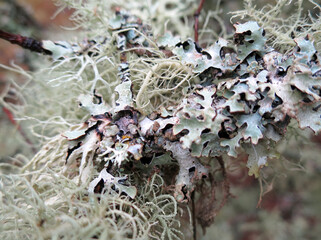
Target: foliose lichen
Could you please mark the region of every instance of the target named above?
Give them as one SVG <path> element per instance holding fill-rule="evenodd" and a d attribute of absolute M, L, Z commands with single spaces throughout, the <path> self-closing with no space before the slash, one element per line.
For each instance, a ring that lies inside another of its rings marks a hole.
<path fill-rule="evenodd" d="M 261 168 L 265 167 L 271 158 L 277 158 L 278 154 L 274 146 L 284 138 L 291 119 L 298 122 L 300 128 L 309 128 L 316 134 L 321 131 L 321 72 L 320 55 L 315 49 L 313 39 L 309 35 L 293 39 L 296 45 L 292 51 L 285 53 L 277 51 L 267 44 L 266 31 L 255 21 L 234 24 L 235 33 L 232 41 L 221 38 L 204 49 L 191 39 L 182 40 L 169 32 L 156 38 L 151 27 L 133 14 L 117 8 L 112 19 L 101 19 L 107 27 L 106 33 L 78 43 L 43 41 L 43 47 L 52 53 L 54 62 L 50 71 L 55 76 L 48 81 L 52 84 L 64 85 L 77 80 L 79 84 L 88 83 L 78 98 L 79 106 L 89 113 L 79 122 L 53 139 L 20 171 L 31 180 L 31 184 L 23 177 L 5 177 L 5 184 L 14 184 L 29 196 L 33 196 L 40 207 L 23 213 L 12 204 L 8 206 L 23 216 L 22 222 L 32 225 L 53 224 L 59 232 L 65 234 L 70 227 L 75 225 L 79 230 L 84 225 L 94 229 L 88 236 L 140 239 L 151 237 L 157 239 L 179 239 L 182 233 L 174 228 L 177 224 L 177 202 L 189 202 L 197 184 L 210 177 L 211 171 L 209 162 L 218 160 L 224 170 L 223 156 L 238 157 L 242 151 L 248 155 L 249 174 L 259 178 Z M 66 204 L 69 211 L 76 211 L 75 216 L 90 224 L 73 223 L 65 212 L 60 219 L 50 219 L 54 211 L 63 211 L 54 207 L 62 198 L 63 193 L 74 199 Z M 59 192 L 50 192 L 49 186 L 44 181 L 64 182 L 67 187 Z M 155 173 L 165 176 L 168 170 L 172 175 L 167 181 L 172 188 L 172 194 L 164 193 L 164 179 Z M 28 213 L 39 216 L 39 222 L 27 222 Z M 87 219 L 86 211 L 95 212 L 94 219 Z M 2 191 L 1 200 L 5 202 L 11 197 Z M 79 199 L 89 202 L 90 206 L 77 205 Z M 110 222 L 103 224 L 104 229 L 96 228 L 103 219 Z M 45 237 L 53 233 L 39 231 L 39 236 Z M 60 229 L 59 224 L 67 222 L 65 229 Z M 46 194 L 46 203 L 41 199 L 40 194 Z M 45 224 L 41 220 L 42 215 L 47 219 Z M 105 204 L 103 211 L 97 205 Z M 150 206 L 138 208 L 137 204 Z M 25 199 L 21 193 L 17 199 Z M 49 171 L 44 176 L 41 171 Z M 27 208 L 34 207 L 32 202 Z"/>

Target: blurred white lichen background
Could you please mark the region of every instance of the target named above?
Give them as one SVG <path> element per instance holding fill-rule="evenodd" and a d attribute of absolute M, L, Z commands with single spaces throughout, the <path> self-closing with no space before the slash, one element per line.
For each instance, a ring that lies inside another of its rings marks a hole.
<path fill-rule="evenodd" d="M 71 22 L 61 29 L 44 30 L 20 1 L 0 4 L 0 37 L 43 55 L 21 52 L 20 61 L 0 62 L 1 73 L 0 182 L 0 239 L 254 239 L 317 239 L 320 234 L 320 190 L 321 74 L 321 36 L 320 3 L 316 1 L 284 0 L 205 1 L 202 9 L 199 0 L 136 0 L 132 1 L 58 0 L 54 19 L 67 12 Z M 199 21 L 199 29 L 193 27 L 195 21 Z"/>

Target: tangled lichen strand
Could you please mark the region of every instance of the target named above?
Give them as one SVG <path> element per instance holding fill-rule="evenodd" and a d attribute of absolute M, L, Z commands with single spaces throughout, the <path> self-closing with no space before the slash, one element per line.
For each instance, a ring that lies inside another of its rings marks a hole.
<path fill-rule="evenodd" d="M 86 185 L 77 186 L 72 177 L 63 177 L 58 169 L 52 166 L 60 164 L 56 162 L 50 162 L 54 159 L 48 159 L 50 167 L 35 171 L 30 171 L 26 174 L 6 176 L 0 175 L 1 182 L 0 189 L 0 199 L 2 203 L 0 207 L 1 218 L 4 219 L 0 227 L 2 239 L 24 238 L 35 239 L 55 239 L 59 238 L 68 239 L 172 239 L 179 239 L 183 235 L 178 231 L 172 230 L 179 225 L 176 218 L 177 212 L 177 204 L 173 196 L 161 193 L 162 179 L 159 175 L 154 175 L 150 181 L 145 183 L 134 202 L 108 188 L 98 197 L 92 194 L 88 194 Z"/>
<path fill-rule="evenodd" d="M 101 1 L 97 2 L 96 0 L 83 1 L 67 0 L 55 0 L 58 6 L 60 6 L 60 11 L 62 11 L 66 8 L 70 8 L 74 10 L 71 20 L 80 28 L 82 28 L 89 32 L 89 34 L 100 35 L 104 33 L 106 25 L 108 25 L 110 18 L 114 13 L 114 9 L 119 7 L 125 9 L 130 10 L 133 15 L 140 16 L 144 22 L 149 22 L 155 30 L 155 34 L 160 34 L 166 29 L 184 37 L 192 36 L 193 30 L 190 26 L 194 12 L 197 8 L 197 2 L 193 0 L 166 0 L 160 1 L 154 0 L 150 1 L 140 0 L 127 2 L 126 0 L 110 1 Z"/>
<path fill-rule="evenodd" d="M 153 65 L 145 69 L 135 64 L 131 64 L 132 68 L 133 90 L 136 106 L 138 110 L 145 114 L 148 114 L 163 107 L 166 107 L 178 104 L 187 93 L 189 88 L 194 84 L 198 82 L 198 80 L 194 73 L 192 73 L 191 69 L 185 66 L 179 61 L 176 59 L 159 59 L 155 59 Z"/>
<path fill-rule="evenodd" d="M 320 39 L 321 41 L 321 35 L 320 4 L 313 0 L 305 1 L 301 0 L 291 1 L 283 0 L 275 1 L 275 4 L 267 4 L 260 8 L 253 0 L 244 0 L 244 9 L 232 13 L 232 19 L 252 20 L 258 22 L 258 24 L 266 30 L 269 43 L 281 52 L 286 52 L 292 50 L 295 46 L 294 37 L 304 37 L 309 34 L 311 36 L 316 40 L 316 48 L 319 52 L 321 48 Z M 292 14 L 284 14 L 289 12 Z M 286 17 L 283 15 L 289 15 Z"/>

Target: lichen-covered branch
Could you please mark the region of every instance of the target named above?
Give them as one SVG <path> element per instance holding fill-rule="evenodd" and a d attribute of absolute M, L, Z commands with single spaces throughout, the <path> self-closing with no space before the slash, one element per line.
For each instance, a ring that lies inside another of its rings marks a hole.
<path fill-rule="evenodd" d="M 118 76 L 122 81 L 115 89 L 119 95 L 115 108 L 105 108 L 103 101 L 98 104 L 90 103 L 89 97 L 80 99 L 81 107 L 86 107 L 92 115 L 90 122 L 74 133 L 80 133 L 77 138 L 65 136 L 72 142 L 71 147 L 72 152 L 66 164 L 81 156 L 80 177 L 84 174 L 85 166 L 93 168 L 96 157 L 101 155 L 106 163 L 110 162 L 120 167 L 123 163 L 152 157 L 151 153 L 164 154 L 169 151 L 180 167 L 176 180 L 175 195 L 178 201 L 188 200 L 197 180 L 207 176 L 208 170 L 202 164 L 202 158 L 220 157 L 226 154 L 235 158 L 242 149 L 249 155 L 248 162 L 249 174 L 258 177 L 263 166 L 267 165 L 268 159 L 278 156 L 272 147 L 284 137 L 291 118 L 297 120 L 301 128 L 310 127 L 316 134 L 321 130 L 319 113 L 320 97 L 320 69 L 319 57 L 313 46 L 313 42 L 308 37 L 296 39 L 297 47 L 293 52 L 283 55 L 266 46 L 265 31 L 254 22 L 235 25 L 234 43 L 221 39 L 206 49 L 201 49 L 191 40 L 169 44 L 174 38 L 169 35 L 162 39 L 162 46 L 166 47 L 184 63 L 189 66 L 191 72 L 200 73 L 200 84 L 193 86 L 188 97 L 181 99 L 181 103 L 173 107 L 159 109 L 149 116 L 140 111 L 144 106 L 139 104 L 142 94 L 148 94 L 146 88 L 150 81 L 145 81 L 136 95 L 131 91 L 133 87 L 129 74 L 120 66 Z M 147 78 L 163 65 L 155 65 L 147 75 Z M 124 35 L 129 33 L 123 30 L 121 36 L 123 42 L 132 40 Z M 130 72 L 131 64 L 126 62 L 126 68 Z M 123 15 L 116 15 L 121 22 Z M 125 49 L 125 43 L 122 48 L 118 46 L 118 50 Z M 180 67 L 174 63 L 173 67 Z M 204 78 L 205 73 L 209 76 Z"/>
<path fill-rule="evenodd" d="M 247 166 L 249 170 L 249 175 L 260 176 L 260 170 L 268 164 L 269 160 L 278 156 L 275 145 L 285 138 L 290 121 L 297 121 L 300 128 L 309 128 L 316 134 L 321 131 L 321 71 L 320 56 L 314 46 L 314 40 L 309 36 L 294 38 L 295 48 L 287 53 L 278 52 L 268 45 L 265 30 L 254 21 L 234 24 L 235 32 L 233 40 L 219 39 L 203 49 L 192 39 L 181 39 L 168 32 L 161 36 L 155 36 L 152 29 L 139 18 L 125 11 L 116 8 L 115 14 L 108 22 L 108 30 L 101 36 L 78 43 L 42 41 L 41 47 L 51 53 L 54 61 L 53 70 L 68 67 L 66 74 L 48 81 L 63 84 L 76 80 L 87 79 L 86 93 L 78 96 L 79 106 L 90 114 L 85 122 L 80 122 L 71 129 L 58 136 L 59 152 L 65 152 L 64 157 L 59 156 L 59 164 L 63 167 L 60 173 L 64 178 L 71 179 L 76 186 L 85 186 L 89 193 L 100 197 L 110 194 L 124 195 L 134 201 L 146 182 L 154 178 L 156 172 L 167 177 L 167 187 L 178 202 L 188 202 L 193 191 L 204 182 L 210 182 L 211 191 L 206 201 L 211 202 L 215 197 L 215 177 L 209 163 L 219 164 L 224 178 L 224 199 L 219 207 L 212 207 L 204 220 L 204 225 L 210 224 L 216 210 L 222 206 L 230 195 L 223 160 L 226 156 L 237 158 L 242 153 L 246 153 L 248 157 Z M 24 175 L 46 166 L 44 153 L 38 155 L 23 168 Z M 157 220 L 162 227 L 162 239 L 175 235 L 168 227 L 164 217 L 158 217 Z M 172 202 L 173 197 L 166 196 L 166 200 L 151 204 L 158 211 L 162 211 L 157 204 L 177 208 Z M 43 151 L 54 152 L 55 144 L 50 144 Z M 136 224 L 137 219 L 131 224 Z"/>

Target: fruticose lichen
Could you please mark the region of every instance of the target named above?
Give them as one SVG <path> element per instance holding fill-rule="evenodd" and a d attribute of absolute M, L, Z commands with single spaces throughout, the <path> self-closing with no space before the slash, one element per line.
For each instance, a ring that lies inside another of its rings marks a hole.
<path fill-rule="evenodd" d="M 237 158 L 241 152 L 248 154 L 249 175 L 260 176 L 260 169 L 267 165 L 270 159 L 279 157 L 275 145 L 282 140 L 292 119 L 298 122 L 300 128 L 309 128 L 316 134 L 321 131 L 321 71 L 320 56 L 315 48 L 313 36 L 309 35 L 292 39 L 296 47 L 285 53 L 277 51 L 267 44 L 267 32 L 255 21 L 234 24 L 235 32 L 233 40 L 218 39 L 204 49 L 181 33 L 181 39 L 168 32 L 161 36 L 156 36 L 151 27 L 135 15 L 136 7 L 130 12 L 116 8 L 111 15 L 111 6 L 89 1 L 61 1 L 75 10 L 73 17 L 76 22 L 89 31 L 91 27 L 96 26 L 95 34 L 87 34 L 88 39 L 78 43 L 43 41 L 43 48 L 52 53 L 53 62 L 50 68 L 43 70 L 47 75 L 46 83 L 73 89 L 74 98 L 60 103 L 62 109 L 77 98 L 81 108 L 88 112 L 58 113 L 56 122 L 64 126 L 56 137 L 57 128 L 47 132 L 48 139 L 53 136 L 32 159 L 21 168 L 14 168 L 16 175 L 1 175 L 0 198 L 2 204 L 0 212 L 4 222 L 0 228 L 5 237 L 46 239 L 50 238 L 83 239 L 179 239 L 183 237 L 177 217 L 179 210 L 178 203 L 188 202 L 199 183 L 206 181 L 213 170 L 209 162 L 218 160 L 224 173 L 223 157 L 229 156 Z M 29 78 L 35 78 L 45 73 L 37 73 Z M 159 11 L 150 8 L 143 11 Z M 179 1 L 170 2 L 179 6 Z M 209 218 L 207 225 L 214 219 Z"/>

